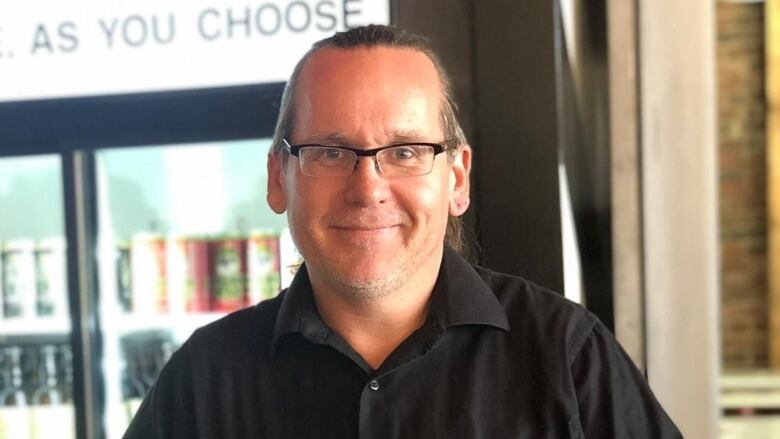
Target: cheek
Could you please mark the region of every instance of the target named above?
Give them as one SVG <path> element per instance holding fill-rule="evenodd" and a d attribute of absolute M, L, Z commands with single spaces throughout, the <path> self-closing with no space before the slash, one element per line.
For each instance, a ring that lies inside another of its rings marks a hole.
<path fill-rule="evenodd" d="M 311 188 L 304 187 L 300 186 L 288 186 L 292 189 L 288 198 L 287 218 L 291 233 L 296 246 L 301 253 L 306 254 L 312 249 L 312 244 L 318 242 L 322 234 L 322 230 L 318 225 L 327 205 L 327 201 L 323 202 L 325 198 L 322 194 L 317 193 Z"/>
<path fill-rule="evenodd" d="M 445 177 L 429 181 L 426 185 L 409 185 L 407 193 L 407 209 L 412 216 L 424 216 L 429 223 L 434 227 L 438 226 L 442 224 L 446 224 L 449 205 L 448 179 Z"/>
<path fill-rule="evenodd" d="M 289 206 L 289 218 L 297 224 L 309 223 L 314 221 L 325 213 L 334 202 L 337 190 L 334 185 L 321 179 L 315 180 L 306 177 L 296 176 L 295 181 L 289 181 L 291 190 L 288 192 Z"/>

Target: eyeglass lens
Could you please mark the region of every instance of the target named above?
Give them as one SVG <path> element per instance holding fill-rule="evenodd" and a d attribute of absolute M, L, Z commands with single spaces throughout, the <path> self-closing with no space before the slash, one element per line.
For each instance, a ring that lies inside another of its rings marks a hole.
<path fill-rule="evenodd" d="M 383 176 L 390 177 L 423 175 L 429 173 L 432 169 L 435 156 L 433 147 L 426 145 L 401 145 L 378 151 L 375 158 Z M 354 170 L 357 159 L 356 153 L 350 150 L 333 147 L 308 146 L 300 149 L 299 156 L 302 172 L 307 175 L 316 177 L 323 176 L 347 176 Z"/>

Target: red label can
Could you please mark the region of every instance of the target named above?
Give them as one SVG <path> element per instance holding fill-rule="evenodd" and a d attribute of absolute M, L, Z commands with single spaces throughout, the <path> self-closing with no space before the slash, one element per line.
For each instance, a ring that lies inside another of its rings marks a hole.
<path fill-rule="evenodd" d="M 258 230 L 251 233 L 248 244 L 249 282 L 248 305 L 252 305 L 275 296 L 279 293 L 281 285 L 279 235 L 271 231 L 265 230 Z"/>
<path fill-rule="evenodd" d="M 188 275 L 186 292 L 185 297 L 185 308 L 187 312 L 205 312 L 211 309 L 212 284 L 209 264 L 210 260 L 210 247 L 208 239 L 202 238 L 191 239 L 186 242 L 186 253 L 188 269 Z"/>
<path fill-rule="evenodd" d="M 209 268 L 209 243 L 207 239 L 200 237 L 174 236 L 168 239 L 168 282 L 169 306 L 172 313 L 193 313 L 210 311 L 211 288 Z"/>
<path fill-rule="evenodd" d="M 212 304 L 212 310 L 216 311 L 227 312 L 242 308 L 246 302 L 247 290 L 247 239 L 239 237 L 229 237 L 222 239 L 216 239 L 211 242 L 211 274 L 213 299 Z"/>

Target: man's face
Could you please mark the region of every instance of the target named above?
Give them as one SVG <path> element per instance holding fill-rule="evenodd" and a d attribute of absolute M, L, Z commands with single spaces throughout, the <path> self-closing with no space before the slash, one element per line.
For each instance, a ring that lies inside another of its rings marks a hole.
<path fill-rule="evenodd" d="M 371 297 L 405 286 L 417 279 L 419 270 L 439 270 L 448 213 L 460 216 L 468 207 L 468 175 L 471 152 L 465 144 L 453 163 L 448 162 L 446 153 L 437 155 L 432 173 L 423 176 L 385 178 L 377 170 L 371 157 L 359 158 L 355 170 L 347 177 L 310 177 L 301 173 L 298 159 L 291 156 L 285 165 L 275 156 L 269 156 L 269 203 L 276 212 L 287 211 L 293 239 L 304 257 L 313 283 L 324 282 L 331 288 Z M 368 149 L 400 142 L 418 141 L 437 142 L 445 141 L 440 119 L 441 86 L 435 67 L 423 53 L 408 49 L 380 48 L 347 50 L 324 48 L 315 53 L 307 62 L 300 75 L 295 104 L 296 116 L 290 143 L 318 143 Z"/>

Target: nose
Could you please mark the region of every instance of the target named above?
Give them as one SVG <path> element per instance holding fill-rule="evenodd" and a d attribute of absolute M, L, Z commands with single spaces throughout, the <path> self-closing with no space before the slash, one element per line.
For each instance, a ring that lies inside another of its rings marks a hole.
<path fill-rule="evenodd" d="M 355 168 L 349 178 L 346 190 L 346 199 L 349 204 L 360 206 L 370 206 L 385 203 L 390 195 L 388 182 L 382 177 L 376 159 L 376 155 L 372 157 L 359 157 L 356 163 Z"/>

